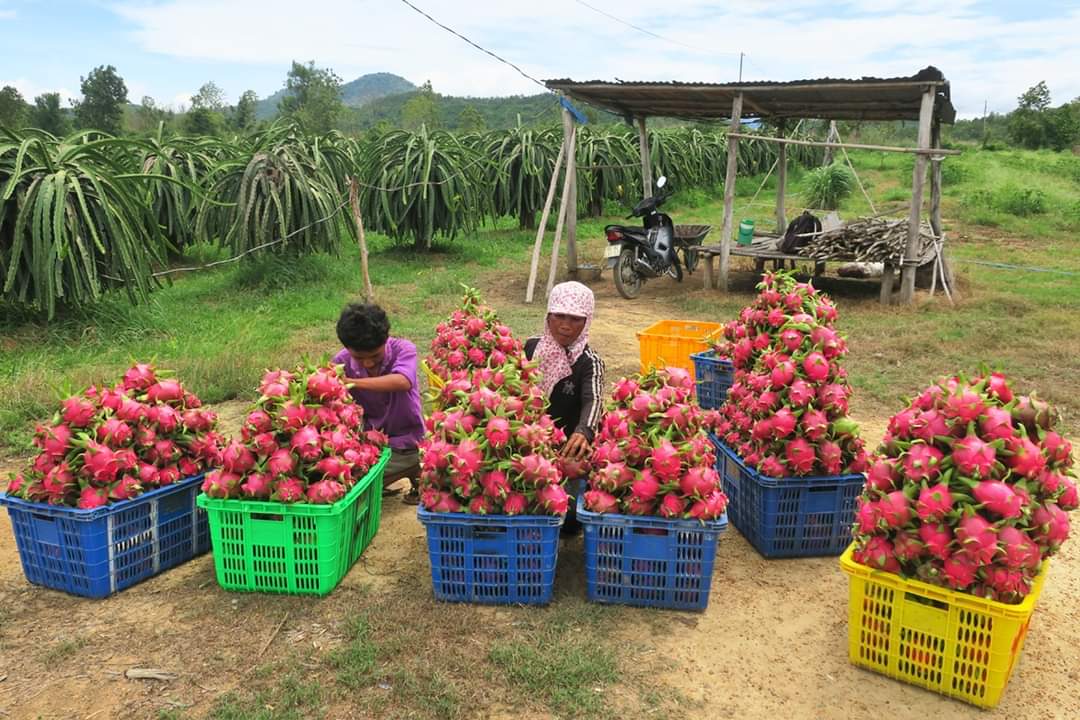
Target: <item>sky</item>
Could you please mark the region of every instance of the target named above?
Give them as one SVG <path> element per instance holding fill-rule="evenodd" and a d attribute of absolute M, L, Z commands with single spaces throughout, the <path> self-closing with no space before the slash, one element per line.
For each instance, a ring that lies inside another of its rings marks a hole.
<path fill-rule="evenodd" d="M 1007 112 L 1015 107 L 1017 96 L 1041 80 L 1047 83 L 1055 106 L 1080 96 L 1080 0 L 975 2 L 971 0 L 804 0 L 724 2 L 697 0 L 410 0 L 414 5 L 536 78 L 726 82 L 737 81 L 742 56 L 742 79 L 781 81 L 823 77 L 906 76 L 933 64 L 951 81 L 952 100 L 961 118 L 979 117 L 986 103 L 990 111 Z M 79 97 L 80 78 L 99 65 L 113 64 L 125 80 L 132 103 L 147 95 L 163 106 L 183 108 L 203 83 L 213 80 L 232 103 L 249 88 L 264 98 L 282 87 L 292 60 L 332 68 L 345 82 L 370 72 L 392 72 L 418 84 L 428 79 L 440 94 L 475 96 L 534 94 L 542 87 L 442 29 L 399 0 L 85 0 L 0 0 L 0 85 L 14 85 L 28 101 L 42 92 L 59 91 L 65 100 Z"/>

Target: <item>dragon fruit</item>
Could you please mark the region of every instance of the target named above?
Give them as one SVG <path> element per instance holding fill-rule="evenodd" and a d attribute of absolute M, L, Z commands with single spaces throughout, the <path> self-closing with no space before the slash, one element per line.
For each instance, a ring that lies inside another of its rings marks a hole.
<path fill-rule="evenodd" d="M 536 384 L 534 365 L 526 361 L 521 344 L 490 308 L 483 305 L 477 292 L 467 288 L 462 307 L 437 326 L 426 365 L 443 383 L 431 390 L 428 397 L 435 409 L 425 422 L 430 435 L 421 443 L 420 505 L 431 512 L 469 512 L 487 515 L 562 515 L 568 511 L 570 499 L 561 484 L 567 476 L 580 477 L 590 472 L 588 462 L 558 458 L 556 450 L 565 440 L 564 434 L 545 413 L 547 400 Z"/>
<path fill-rule="evenodd" d="M 132 499 L 147 491 L 179 480 L 181 464 L 187 476 L 196 475 L 215 462 L 222 438 L 215 432 L 216 414 L 202 408 L 198 397 L 185 390 L 181 382 L 145 363 L 138 363 L 125 372 L 122 379 L 112 387 L 89 386 L 80 394 L 64 399 L 50 422 L 36 425 L 32 443 L 40 452 L 29 462 L 29 469 L 12 478 L 7 489 L 10 495 L 35 502 L 89 508 Z"/>
<path fill-rule="evenodd" d="M 258 499 L 281 503 L 331 504 L 341 499 L 375 464 L 388 441 L 382 433 L 362 431 L 363 410 L 348 393 L 342 367 L 333 365 L 314 367 L 302 364 L 291 370 L 270 370 L 265 373 L 259 386 L 259 397 L 246 415 L 241 433 L 244 440 L 234 440 L 220 451 L 220 462 L 224 472 L 237 476 L 238 481 L 215 491 L 213 497 Z"/>
<path fill-rule="evenodd" d="M 606 406 L 592 456 L 594 468 L 584 495 L 584 507 L 591 512 L 639 515 L 659 515 L 666 518 L 710 521 L 719 518 L 726 508 L 727 498 L 719 489 L 720 481 L 715 469 L 715 450 L 706 433 L 720 421 L 716 411 L 703 411 L 693 402 L 694 382 L 686 370 L 679 368 L 650 369 L 644 374 L 618 380 Z"/>
<path fill-rule="evenodd" d="M 859 472 L 866 464 L 866 452 L 856 426 L 847 416 L 851 392 L 843 365 L 847 344 L 831 325 L 836 319 L 835 306 L 808 283 L 798 283 L 787 273 L 766 274 L 754 304 L 740 312 L 739 319 L 724 325 L 724 340 L 714 348 L 720 357 L 731 359 L 735 369 L 734 382 L 721 409 L 720 437 L 748 465 L 769 477 L 849 474 Z"/>
<path fill-rule="evenodd" d="M 889 571 L 1005 603 L 1020 603 L 1029 592 L 1044 559 L 1059 551 L 1069 532 L 1068 512 L 1077 502 L 1070 446 L 1052 427 L 1053 411 L 1039 400 L 1014 394 L 1003 373 L 983 370 L 972 377 L 955 376 L 943 379 L 917 395 L 912 402 L 889 420 L 887 436 L 870 464 L 863 494 L 858 500 L 853 533 L 855 540 L 853 556 L 858 561 L 882 569 L 877 559 L 882 539 L 893 544 L 897 566 Z M 914 498 L 913 515 L 903 511 L 907 498 Z M 900 470 L 896 479 L 887 468 Z M 924 552 L 916 554 L 916 540 Z"/>

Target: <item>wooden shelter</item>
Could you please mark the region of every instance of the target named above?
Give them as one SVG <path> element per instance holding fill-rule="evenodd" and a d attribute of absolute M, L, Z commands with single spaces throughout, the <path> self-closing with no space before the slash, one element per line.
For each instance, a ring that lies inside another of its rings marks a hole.
<path fill-rule="evenodd" d="M 643 193 L 650 196 L 652 183 L 645 119 L 653 115 L 691 120 L 730 120 L 719 270 L 720 288 L 727 290 L 739 138 L 779 143 L 777 204 L 776 213 L 778 231 L 782 233 L 786 226 L 784 201 L 786 178 L 786 146 L 796 144 L 912 153 L 916 154 L 905 256 L 901 264 L 900 302 L 912 302 L 920 250 L 919 228 L 927 164 L 932 163 L 930 224 L 935 237 L 942 238 L 940 212 L 941 158 L 958 152 L 940 149 L 940 124 L 955 121 L 948 82 L 939 70 L 930 66 L 910 77 L 804 80 L 785 82 L 702 83 L 573 81 L 568 79 L 546 80 L 547 87 L 568 97 L 619 114 L 638 127 L 642 165 Z M 797 140 L 784 137 L 786 120 L 803 118 L 829 120 L 859 120 L 872 121 L 913 120 L 919 122 L 917 147 L 909 148 Z M 740 134 L 740 121 L 749 118 L 769 118 L 781 129 L 777 137 Z M 892 272 L 890 268 L 883 280 L 882 302 L 892 301 Z M 568 249 L 577 247 L 572 226 L 567 237 Z M 707 263 L 706 282 L 711 282 L 711 257 Z M 567 218 L 576 216 L 576 207 L 570 207 Z M 572 133 L 572 123 L 566 122 L 568 140 Z M 576 261 L 570 261 L 570 273 L 576 272 Z M 576 173 L 568 162 L 571 177 Z"/>

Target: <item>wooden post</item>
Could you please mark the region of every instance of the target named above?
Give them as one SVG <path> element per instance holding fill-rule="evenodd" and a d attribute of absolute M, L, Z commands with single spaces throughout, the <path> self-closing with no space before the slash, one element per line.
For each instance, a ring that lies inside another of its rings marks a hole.
<path fill-rule="evenodd" d="M 349 198 L 355 224 L 357 228 L 360 254 L 362 278 L 366 303 L 374 303 L 374 293 L 369 274 L 368 259 L 368 253 L 358 198 L 358 184 L 355 178 L 349 177 Z"/>
<path fill-rule="evenodd" d="M 894 277 L 894 268 L 891 262 L 885 262 L 883 266 L 883 271 L 880 290 L 880 303 L 884 305 L 891 304 L 893 295 Z"/>
<path fill-rule="evenodd" d="M 786 177 L 787 162 L 786 155 L 786 144 L 780 144 L 777 162 L 777 192 L 776 209 L 777 233 L 782 236 L 787 227 L 785 207 Z M 781 137 L 785 136 L 786 121 L 781 119 L 778 125 L 777 134 Z"/>
<path fill-rule="evenodd" d="M 951 302 L 958 296 L 953 276 L 944 254 L 944 237 L 941 214 L 942 170 L 942 156 L 930 156 L 931 166 L 930 182 L 931 190 L 930 223 L 935 237 L 940 238 L 941 250 L 938 260 L 940 264 L 940 272 L 944 291 Z M 936 149 L 941 147 L 941 131 L 939 118 L 935 118 L 932 124 L 931 133 L 931 146 Z M 935 274 L 932 281 L 932 289 L 935 285 L 939 275 Z"/>
<path fill-rule="evenodd" d="M 638 118 L 639 150 L 642 167 L 643 199 L 652 196 L 653 192 L 653 185 L 651 163 L 651 153 L 648 141 L 646 125 L 646 118 L 643 116 Z"/>
<path fill-rule="evenodd" d="M 546 289 L 548 295 L 554 285 L 557 272 L 559 247 L 563 225 L 567 215 L 571 182 L 571 165 L 576 156 L 575 149 L 575 128 L 571 123 L 569 135 L 567 139 L 566 165 L 561 200 L 561 205 L 554 236 L 552 253 Z"/>
<path fill-rule="evenodd" d="M 901 271 L 901 303 L 910 304 L 914 298 L 916 266 L 920 252 L 920 227 L 924 182 L 925 184 L 928 154 L 917 154 L 915 160 L 911 206 L 908 224 L 908 239 Z M 934 111 L 935 89 L 931 87 L 924 92 L 921 103 L 917 145 L 921 149 L 929 149 L 930 141 L 931 123 Z"/>
<path fill-rule="evenodd" d="M 837 141 L 838 136 L 838 132 L 835 120 L 831 120 L 828 133 L 826 140 L 826 143 L 833 143 Z M 833 159 L 832 147 L 826 145 L 826 147 L 823 159 L 823 166 L 827 166 L 832 163 Z"/>
<path fill-rule="evenodd" d="M 575 277 L 578 269 L 578 263 L 576 242 L 577 206 L 576 167 L 576 152 L 571 152 L 566 161 L 566 171 L 569 176 L 569 201 L 566 213 L 567 252 L 567 269 L 570 277 Z M 576 132 L 573 125 L 574 121 L 569 111 L 563 108 L 564 120 L 564 134 L 566 134 L 566 124 L 570 125 L 572 137 L 576 137 Z M 571 145 L 572 149 L 577 144 L 572 141 Z"/>
<path fill-rule="evenodd" d="M 542 245 L 542 241 L 549 215 L 566 148 L 566 138 L 560 147 L 559 153 L 553 167 L 552 174 L 534 245 L 525 303 L 531 303 L 533 299 L 535 284 L 537 277 Z"/>
<path fill-rule="evenodd" d="M 737 172 L 738 138 L 729 137 L 727 145 L 727 165 L 724 188 L 724 209 L 721 240 L 720 267 L 720 287 L 725 293 L 728 289 L 729 256 L 733 224 L 735 185 Z M 743 96 L 741 92 L 735 94 L 732 108 L 730 128 L 730 132 L 738 132 L 740 124 Z"/>

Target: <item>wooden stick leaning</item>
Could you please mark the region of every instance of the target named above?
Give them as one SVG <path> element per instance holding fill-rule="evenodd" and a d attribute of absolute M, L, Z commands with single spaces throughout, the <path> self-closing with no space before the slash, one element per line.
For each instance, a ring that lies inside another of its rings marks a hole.
<path fill-rule="evenodd" d="M 365 299 L 366 303 L 373 303 L 375 298 L 369 274 L 368 253 L 358 198 L 358 184 L 355 178 L 349 177 L 349 198 L 355 224 L 357 228 L 361 263 L 361 269 Z"/>
<path fill-rule="evenodd" d="M 527 304 L 533 301 L 534 290 L 537 277 L 543 237 L 546 227 L 566 148 L 566 143 L 564 139 L 554 164 L 551 178 L 534 245 L 529 278 L 525 300 Z"/>

